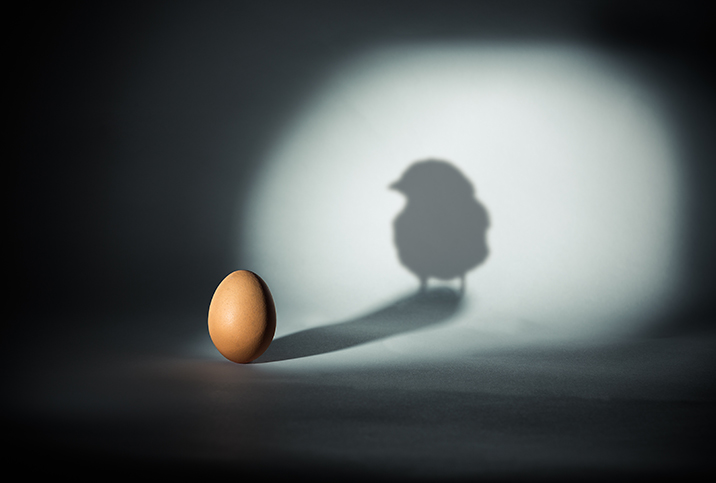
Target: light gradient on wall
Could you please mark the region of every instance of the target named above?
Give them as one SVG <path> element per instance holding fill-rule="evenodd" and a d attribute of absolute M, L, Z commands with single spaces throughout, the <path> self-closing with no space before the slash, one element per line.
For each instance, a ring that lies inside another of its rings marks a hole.
<path fill-rule="evenodd" d="M 681 280 L 679 242 L 682 199 L 678 154 L 657 96 L 645 80 L 632 72 L 632 65 L 590 49 L 564 45 L 443 44 L 399 45 L 373 50 L 342 64 L 279 135 L 255 181 L 242 217 L 240 257 L 272 287 L 279 315 L 278 336 L 313 326 L 338 322 L 367 312 L 418 289 L 418 280 L 398 262 L 391 226 L 406 200 L 387 188 L 415 161 L 433 157 L 451 162 L 471 180 L 492 221 L 487 235 L 491 254 L 485 263 L 468 274 L 465 303 L 451 324 L 487 333 L 534 334 L 536 338 L 608 334 L 630 329 L 671 306 L 678 299 Z"/>

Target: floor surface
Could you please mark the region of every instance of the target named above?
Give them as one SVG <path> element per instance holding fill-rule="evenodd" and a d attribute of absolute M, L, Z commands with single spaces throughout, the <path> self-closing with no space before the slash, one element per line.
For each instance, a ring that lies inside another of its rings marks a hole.
<path fill-rule="evenodd" d="M 440 327 L 427 327 L 413 304 L 405 310 L 393 308 L 330 327 L 319 327 L 277 337 L 265 355 L 253 364 L 239 365 L 224 360 L 211 345 L 201 317 L 156 315 L 124 321 L 107 321 L 72 331 L 57 330 L 25 341 L 20 330 L 10 355 L 15 366 L 6 380 L 5 418 L 12 445 L 11 458 L 31 455 L 28 469 L 73 474 L 98 471 L 130 475 L 152 471 L 162 474 L 333 478 L 443 480 L 629 479 L 635 476 L 699 477 L 714 471 L 713 436 L 716 425 L 716 336 L 705 331 L 666 337 L 635 337 L 596 341 L 555 341 L 536 344 L 476 344 L 474 352 L 451 357 L 449 349 L 422 359 L 415 346 L 397 343 L 410 337 L 401 316 L 416 318 L 417 332 L 439 344 Z M 451 301 L 419 301 L 434 319 L 448 314 Z M 398 320 L 396 327 L 385 329 L 391 318 Z"/>

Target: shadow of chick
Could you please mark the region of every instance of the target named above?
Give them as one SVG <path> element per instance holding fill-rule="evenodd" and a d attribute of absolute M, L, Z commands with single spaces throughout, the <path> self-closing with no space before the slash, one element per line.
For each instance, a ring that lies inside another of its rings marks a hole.
<path fill-rule="evenodd" d="M 465 293 L 465 274 L 485 261 L 489 253 L 486 236 L 490 222 L 487 210 L 476 198 L 473 184 L 455 167 L 446 161 L 430 159 L 413 163 L 404 173 L 400 180 L 389 186 L 407 196 L 407 205 L 394 221 L 394 240 L 401 263 L 419 278 L 421 292 L 426 290 L 428 279 L 450 280 L 459 277 L 461 285 L 460 292 Z"/>

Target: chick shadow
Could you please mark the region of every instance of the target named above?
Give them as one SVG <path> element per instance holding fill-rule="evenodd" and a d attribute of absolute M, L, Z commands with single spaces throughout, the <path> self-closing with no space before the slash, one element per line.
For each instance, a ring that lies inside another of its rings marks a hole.
<path fill-rule="evenodd" d="M 459 278 L 461 282 L 461 291 L 465 289 L 466 273 L 483 264 L 489 255 L 487 233 L 490 226 L 490 216 L 485 206 L 477 199 L 474 185 L 457 167 L 446 161 L 435 159 L 429 159 L 416 162 L 409 166 L 398 181 L 392 184 L 390 188 L 404 195 L 408 201 L 403 210 L 394 220 L 394 241 L 401 264 L 418 277 L 421 289 L 426 289 L 429 278 L 448 280 Z"/>
<path fill-rule="evenodd" d="M 451 318 L 459 308 L 462 299 L 460 293 L 447 287 L 440 287 L 421 292 L 398 300 L 391 304 L 374 312 L 352 320 L 300 331 L 274 340 L 265 353 L 254 361 L 254 363 L 274 362 L 300 358 L 338 351 L 395 335 L 420 329 L 444 322 Z"/>

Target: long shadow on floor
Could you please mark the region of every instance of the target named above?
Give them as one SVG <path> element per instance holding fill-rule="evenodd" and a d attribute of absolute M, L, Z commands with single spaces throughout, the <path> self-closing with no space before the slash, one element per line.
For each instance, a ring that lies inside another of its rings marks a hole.
<path fill-rule="evenodd" d="M 343 322 L 300 331 L 274 340 L 266 352 L 254 362 L 258 363 L 280 361 L 327 353 L 348 348 L 398 334 L 419 329 L 446 321 L 457 311 L 461 301 L 461 294 L 449 288 L 439 288 L 422 292 L 399 300 L 383 308 L 359 318 Z"/>

